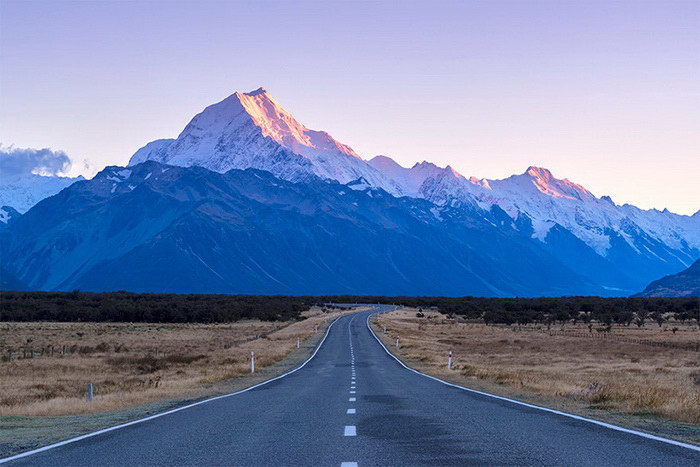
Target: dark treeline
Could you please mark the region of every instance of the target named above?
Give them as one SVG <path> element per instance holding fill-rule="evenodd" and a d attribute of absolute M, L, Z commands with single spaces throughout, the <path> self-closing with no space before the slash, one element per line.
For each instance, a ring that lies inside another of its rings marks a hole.
<path fill-rule="evenodd" d="M 303 297 L 238 295 L 188 295 L 166 294 L 139 294 L 123 292 L 95 293 L 81 292 L 0 292 L 0 321 L 42 321 L 135 322 L 188 323 L 234 322 L 242 319 L 279 320 L 291 320 L 300 318 L 300 313 L 309 309 L 313 301 Z"/>
<path fill-rule="evenodd" d="M 331 303 L 369 303 L 398 304 L 425 309 L 434 308 L 447 315 L 459 315 L 469 319 L 482 320 L 488 324 L 514 324 L 570 322 L 593 322 L 605 324 L 641 325 L 654 320 L 660 325 L 669 319 L 700 322 L 700 301 L 697 297 L 681 298 L 612 298 L 590 297 L 528 298 L 422 297 L 350 296 L 290 296 L 222 295 L 137 294 L 125 292 L 93 293 L 77 292 L 0 292 L 0 321 L 86 321 L 135 322 L 233 322 L 241 319 L 286 320 L 299 319 L 301 313 L 313 305 Z"/>
<path fill-rule="evenodd" d="M 527 324 L 531 323 L 550 324 L 557 322 L 593 322 L 605 324 L 642 325 L 646 322 L 654 321 L 660 325 L 669 319 L 694 322 L 700 325 L 700 297 L 675 298 L 643 297 L 633 297 L 607 298 L 586 296 L 586 297 L 518 298 L 439 297 L 326 297 L 327 300 L 346 301 L 356 301 L 368 303 L 402 304 L 408 306 L 425 309 L 435 308 L 446 315 L 459 315 L 469 319 L 483 320 L 487 324 Z"/>

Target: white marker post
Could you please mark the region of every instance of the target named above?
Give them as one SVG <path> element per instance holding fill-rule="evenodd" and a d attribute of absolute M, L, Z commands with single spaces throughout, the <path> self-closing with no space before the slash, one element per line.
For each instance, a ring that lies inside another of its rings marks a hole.
<path fill-rule="evenodd" d="M 449 352 L 447 367 L 449 371 L 450 368 L 451 370 L 452 364 L 452 351 Z"/>
<path fill-rule="evenodd" d="M 301 348 L 300 347 L 300 338 L 297 338 L 297 349 Z"/>
<path fill-rule="evenodd" d="M 251 351 L 251 373 L 254 373 L 255 369 L 255 356 L 253 351 Z"/>
<path fill-rule="evenodd" d="M 399 337 L 397 337 L 396 340 L 396 346 L 398 349 L 399 345 Z"/>
<path fill-rule="evenodd" d="M 87 386 L 87 400 L 88 402 L 92 402 L 93 400 L 93 384 L 91 383 L 90 382 Z"/>
<path fill-rule="evenodd" d="M 386 334 L 386 326 L 384 326 L 383 331 L 384 334 Z"/>

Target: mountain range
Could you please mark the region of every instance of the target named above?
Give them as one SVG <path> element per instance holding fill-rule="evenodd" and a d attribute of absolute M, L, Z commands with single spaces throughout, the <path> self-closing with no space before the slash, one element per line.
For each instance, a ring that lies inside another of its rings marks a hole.
<path fill-rule="evenodd" d="M 641 289 L 653 279 L 683 270 L 700 257 L 700 211 L 692 216 L 615 204 L 609 197 L 597 198 L 585 188 L 566 179 L 558 179 L 547 169 L 534 167 L 502 180 L 477 179 L 424 161 L 406 169 L 385 155 L 366 160 L 325 132 L 307 129 L 261 88 L 249 93 L 236 93 L 197 114 L 176 139 L 157 139 L 135 152 L 126 168 L 108 167 L 91 180 L 78 181 L 14 219 L 2 232 L 2 268 L 30 288 L 53 290 L 111 290 L 246 293 L 349 294 L 516 295 L 628 295 Z"/>

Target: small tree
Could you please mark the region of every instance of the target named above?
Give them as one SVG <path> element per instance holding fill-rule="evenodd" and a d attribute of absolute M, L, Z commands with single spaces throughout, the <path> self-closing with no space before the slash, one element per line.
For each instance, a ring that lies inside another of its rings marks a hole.
<path fill-rule="evenodd" d="M 636 316 L 635 323 L 640 328 L 644 326 L 648 313 L 645 311 L 639 311 Z"/>
<path fill-rule="evenodd" d="M 663 323 L 666 321 L 662 313 L 657 312 L 655 313 L 654 313 L 652 317 L 654 321 L 658 324 L 659 327 L 662 327 Z"/>

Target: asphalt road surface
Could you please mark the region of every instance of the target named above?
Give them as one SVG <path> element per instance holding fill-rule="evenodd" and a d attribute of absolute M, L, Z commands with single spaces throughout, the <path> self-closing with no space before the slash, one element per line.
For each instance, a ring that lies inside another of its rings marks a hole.
<path fill-rule="evenodd" d="M 201 404 L 173 413 L 56 447 L 9 462 L 10 465 L 91 466 L 120 465 L 298 465 L 321 466 L 423 465 L 700 465 L 700 451 L 616 430 L 603 426 L 449 386 L 409 370 L 388 354 L 368 328 L 367 317 L 376 310 L 341 317 L 333 324 L 315 356 L 298 371 L 243 393 Z"/>

